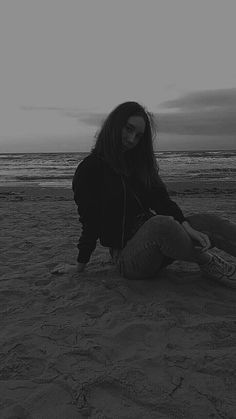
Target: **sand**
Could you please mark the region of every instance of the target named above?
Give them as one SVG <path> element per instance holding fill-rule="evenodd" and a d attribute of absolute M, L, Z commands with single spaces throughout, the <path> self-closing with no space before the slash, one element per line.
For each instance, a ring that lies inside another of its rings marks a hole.
<path fill-rule="evenodd" d="M 0 252 L 1 256 L 0 305 L 1 328 L 0 333 L 0 419 L 75 419 L 79 418 L 120 419 L 236 418 L 236 304 L 236 290 L 229 289 L 202 278 L 196 265 L 177 261 L 152 281 L 129 281 L 121 278 L 111 263 L 107 249 L 98 245 L 85 272 L 81 274 L 52 274 L 54 269 L 64 263 L 75 264 L 77 253 L 76 244 L 81 231 L 71 190 L 20 186 L 21 187 L 0 187 L 1 225 Z M 191 184 L 170 184 L 169 189 L 186 214 L 204 210 L 228 217 L 236 222 L 235 191 L 233 183 L 221 184 L 221 191 L 211 183 L 195 187 Z"/>

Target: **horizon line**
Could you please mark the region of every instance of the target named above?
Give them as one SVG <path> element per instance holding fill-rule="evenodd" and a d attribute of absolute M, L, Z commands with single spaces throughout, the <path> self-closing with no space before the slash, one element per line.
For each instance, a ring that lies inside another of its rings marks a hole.
<path fill-rule="evenodd" d="M 90 150 L 88 151 L 52 151 L 46 152 L 48 151 L 27 152 L 0 152 L 0 155 L 7 154 L 66 154 L 64 153 L 72 154 L 83 153 L 88 154 L 92 151 Z M 236 148 L 234 149 L 185 149 L 179 150 L 181 149 L 163 150 L 158 150 L 154 151 L 154 153 L 163 152 L 199 152 L 218 151 L 235 151 L 236 153 Z"/>

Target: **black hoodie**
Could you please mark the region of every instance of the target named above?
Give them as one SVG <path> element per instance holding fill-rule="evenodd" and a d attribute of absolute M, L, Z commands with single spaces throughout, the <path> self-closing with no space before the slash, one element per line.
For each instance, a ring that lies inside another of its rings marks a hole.
<path fill-rule="evenodd" d="M 118 174 L 102 159 L 94 153 L 90 153 L 78 166 L 73 177 L 72 187 L 74 194 L 74 199 L 78 208 L 78 212 L 80 216 L 79 220 L 82 224 L 82 232 L 77 246 L 79 250 L 77 261 L 83 263 L 87 263 L 92 253 L 96 247 L 97 239 L 100 240 L 101 245 L 111 248 L 122 249 L 125 245 L 129 236 L 133 221 L 136 215 L 140 214 L 140 207 L 131 190 L 138 196 L 145 210 L 152 209 L 157 214 L 172 216 L 181 223 L 185 220 L 183 213 L 176 203 L 170 199 L 166 188 L 161 179 L 149 190 L 144 188 L 139 181 Z"/>

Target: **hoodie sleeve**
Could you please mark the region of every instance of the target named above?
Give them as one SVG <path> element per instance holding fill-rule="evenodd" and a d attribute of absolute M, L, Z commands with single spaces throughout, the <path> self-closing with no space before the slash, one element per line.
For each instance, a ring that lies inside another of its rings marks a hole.
<path fill-rule="evenodd" d="M 152 209 L 154 209 L 157 214 L 164 215 L 168 215 L 172 216 L 178 221 L 181 223 L 186 220 L 186 219 L 182 211 L 178 205 L 171 199 L 169 195 L 166 187 L 164 183 L 158 175 L 158 180 L 152 188 L 151 193 L 151 201 L 150 205 Z"/>
<path fill-rule="evenodd" d="M 79 250 L 77 261 L 83 263 L 87 263 L 96 247 L 97 240 L 99 236 L 100 228 L 100 198 L 101 176 L 101 172 L 98 159 L 88 156 L 78 166 L 74 175 L 72 183 L 72 187 L 74 194 L 74 198 L 80 218 L 79 219 L 82 225 L 82 232 L 77 246 Z"/>

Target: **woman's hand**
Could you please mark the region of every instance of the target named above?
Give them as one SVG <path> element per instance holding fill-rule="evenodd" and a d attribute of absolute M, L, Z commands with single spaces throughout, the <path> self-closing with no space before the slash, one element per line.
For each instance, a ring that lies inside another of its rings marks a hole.
<path fill-rule="evenodd" d="M 76 271 L 80 273 L 81 272 L 83 272 L 86 266 L 86 263 L 82 263 L 78 262 L 77 265 Z"/>
<path fill-rule="evenodd" d="M 71 265 L 66 263 L 61 265 L 60 265 L 55 268 L 50 272 L 53 274 L 58 275 L 62 275 L 68 273 L 79 273 L 83 272 L 86 266 L 86 263 L 78 263 L 75 265 Z"/>
<path fill-rule="evenodd" d="M 202 252 L 206 251 L 207 250 L 212 247 L 211 244 L 210 240 L 207 234 L 204 233 L 194 229 L 194 228 L 190 227 L 192 226 L 186 221 L 185 220 L 182 224 L 183 227 L 188 234 L 194 242 L 197 242 L 197 244 L 194 244 L 194 247 Z"/>

